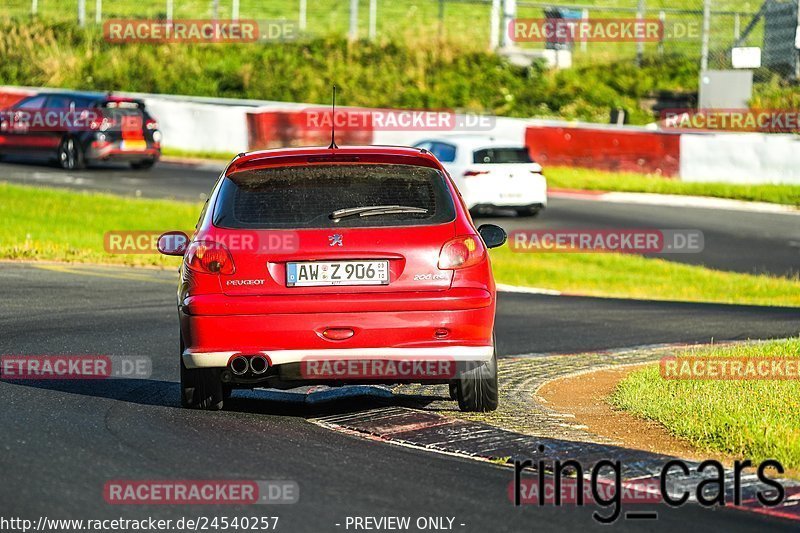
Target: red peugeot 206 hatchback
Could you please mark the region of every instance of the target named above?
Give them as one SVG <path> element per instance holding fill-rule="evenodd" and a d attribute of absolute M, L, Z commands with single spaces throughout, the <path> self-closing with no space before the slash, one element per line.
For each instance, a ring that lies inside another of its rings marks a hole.
<path fill-rule="evenodd" d="M 158 243 L 163 254 L 183 256 L 178 293 L 180 327 L 182 404 L 189 408 L 220 409 L 234 388 L 292 388 L 308 384 L 400 383 L 419 382 L 450 385 L 450 395 L 464 411 L 496 410 L 498 398 L 494 329 L 496 294 L 487 248 L 503 245 L 507 237 L 501 227 L 487 224 L 476 229 L 455 186 L 437 159 L 424 149 L 392 147 L 276 149 L 239 155 L 230 163 L 217 182 L 191 238 L 180 232 L 164 233 Z"/>

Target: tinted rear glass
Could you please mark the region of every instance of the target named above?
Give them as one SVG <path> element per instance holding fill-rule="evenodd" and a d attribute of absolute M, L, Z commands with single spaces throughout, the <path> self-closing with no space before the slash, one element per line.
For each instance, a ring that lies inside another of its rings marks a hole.
<path fill-rule="evenodd" d="M 486 164 L 521 163 L 531 163 L 532 161 L 526 148 L 493 148 L 489 149 L 475 150 L 473 163 Z"/>
<path fill-rule="evenodd" d="M 125 100 L 119 101 L 105 101 L 100 104 L 104 116 L 115 121 L 114 126 L 118 128 L 120 125 L 125 128 L 130 129 L 140 129 L 146 116 L 143 103 L 138 101 L 129 101 Z"/>
<path fill-rule="evenodd" d="M 145 107 L 143 101 L 133 100 L 108 100 L 101 102 L 100 106 L 109 109 L 129 110 L 138 111 L 142 111 Z"/>
<path fill-rule="evenodd" d="M 213 222 L 216 227 L 261 229 L 290 228 L 376 227 L 438 224 L 452 221 L 455 217 L 454 205 L 442 173 L 434 169 L 409 165 L 353 164 L 320 165 L 288 167 L 239 172 L 223 180 L 214 211 Z M 329 216 L 333 211 L 350 208 L 395 205 L 426 209 L 427 213 L 401 213 L 362 217 L 358 216 L 342 217 L 336 221 Z"/>

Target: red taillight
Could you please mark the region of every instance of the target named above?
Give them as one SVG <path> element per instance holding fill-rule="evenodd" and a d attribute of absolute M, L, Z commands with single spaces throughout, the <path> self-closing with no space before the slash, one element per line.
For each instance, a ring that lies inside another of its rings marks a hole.
<path fill-rule="evenodd" d="M 151 119 L 147 119 L 146 123 L 145 124 L 145 128 L 148 130 L 154 130 L 158 129 L 158 124 L 155 120 Z"/>
<path fill-rule="evenodd" d="M 468 170 L 464 172 L 463 177 L 469 177 L 487 174 L 490 172 L 488 171 L 487 171 Z"/>
<path fill-rule="evenodd" d="M 461 236 L 452 239 L 445 243 L 440 253 L 438 264 L 438 268 L 444 270 L 452 270 L 466 268 L 480 263 L 486 257 L 486 250 L 480 238 L 476 236 Z"/>
<path fill-rule="evenodd" d="M 186 263 L 189 269 L 200 273 L 221 274 L 230 275 L 235 272 L 235 268 L 232 257 L 229 251 L 224 245 L 210 241 L 197 241 L 191 243 L 186 253 Z"/>

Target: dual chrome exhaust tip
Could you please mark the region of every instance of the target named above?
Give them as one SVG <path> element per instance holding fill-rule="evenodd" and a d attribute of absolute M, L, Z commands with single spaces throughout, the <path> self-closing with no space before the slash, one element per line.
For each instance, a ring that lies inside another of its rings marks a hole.
<path fill-rule="evenodd" d="M 269 363 L 265 356 L 260 355 L 256 355 L 251 357 L 237 356 L 232 359 L 229 366 L 232 373 L 237 376 L 243 376 L 249 372 L 255 375 L 263 375 L 269 368 Z"/>

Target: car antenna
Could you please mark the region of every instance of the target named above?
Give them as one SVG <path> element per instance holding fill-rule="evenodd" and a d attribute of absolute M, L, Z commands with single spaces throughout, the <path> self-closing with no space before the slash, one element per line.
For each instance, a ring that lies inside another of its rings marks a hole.
<path fill-rule="evenodd" d="M 328 149 L 338 149 L 335 140 L 335 114 L 336 92 L 337 87 L 334 83 L 332 90 L 332 108 L 331 131 L 331 142 Z"/>

